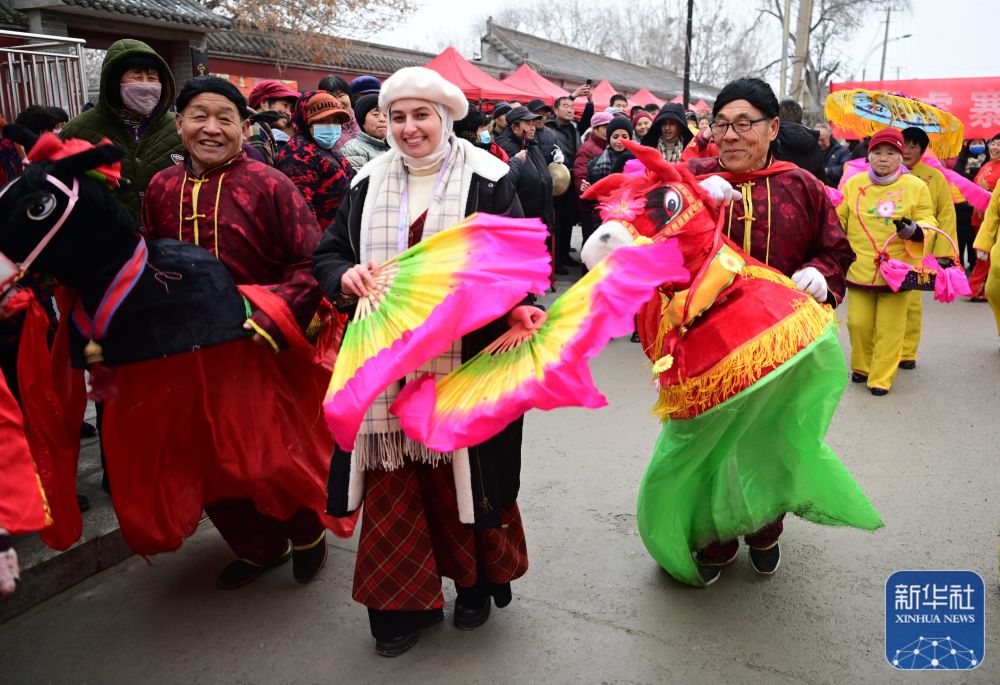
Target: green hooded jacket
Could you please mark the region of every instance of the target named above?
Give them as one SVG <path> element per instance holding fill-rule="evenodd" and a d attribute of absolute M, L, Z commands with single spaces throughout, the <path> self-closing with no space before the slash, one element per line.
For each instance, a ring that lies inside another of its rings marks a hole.
<path fill-rule="evenodd" d="M 174 114 L 170 111 L 175 97 L 175 82 L 167 63 L 146 43 L 133 39 L 121 39 L 111 45 L 102 64 L 100 93 L 96 106 L 71 120 L 61 131 L 61 138 L 81 138 L 96 144 L 106 138 L 127 152 L 121 161 L 123 182 L 117 192 L 117 196 L 139 219 L 142 197 L 152 176 L 176 162 L 172 155 L 183 156 L 183 148 L 176 130 Z M 158 64 L 161 77 L 162 91 L 159 103 L 141 129 L 137 141 L 133 129 L 122 117 L 122 106 L 119 93 L 120 61 L 138 55 L 150 57 Z"/>

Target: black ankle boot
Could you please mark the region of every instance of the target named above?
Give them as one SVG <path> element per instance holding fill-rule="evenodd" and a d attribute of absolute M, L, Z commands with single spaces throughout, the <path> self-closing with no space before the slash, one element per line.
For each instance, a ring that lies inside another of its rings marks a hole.
<path fill-rule="evenodd" d="M 458 595 L 456 601 L 453 621 L 456 628 L 464 630 L 472 630 L 482 625 L 489 619 L 491 608 L 491 595 L 486 587 L 463 588 L 456 585 Z"/>

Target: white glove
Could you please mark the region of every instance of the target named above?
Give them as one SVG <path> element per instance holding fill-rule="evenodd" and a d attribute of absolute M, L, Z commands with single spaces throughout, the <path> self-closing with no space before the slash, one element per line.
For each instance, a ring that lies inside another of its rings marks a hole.
<path fill-rule="evenodd" d="M 0 596 L 8 595 L 14 592 L 16 585 L 15 581 L 19 580 L 19 571 L 17 555 L 12 546 L 4 551 L 0 552 Z M 5 545 L 10 545 L 10 539 L 6 530 L 0 529 L 0 535 L 6 539 Z"/>
<path fill-rule="evenodd" d="M 558 146 L 554 146 L 553 151 L 553 157 L 552 162 L 560 164 L 564 164 L 565 160 L 564 154 Z"/>
<path fill-rule="evenodd" d="M 810 295 L 816 300 L 821 303 L 825 303 L 828 296 L 828 286 L 825 278 L 815 267 L 807 267 L 794 273 L 791 277 L 799 292 L 804 292 Z"/>
<path fill-rule="evenodd" d="M 990 253 L 986 251 L 977 249 L 976 252 L 977 259 L 984 261 L 990 259 Z"/>
<path fill-rule="evenodd" d="M 742 199 L 742 195 L 739 191 L 735 190 L 731 184 L 720 176 L 713 175 L 699 182 L 699 185 L 710 194 L 713 200 L 720 203 L 730 200 Z"/>

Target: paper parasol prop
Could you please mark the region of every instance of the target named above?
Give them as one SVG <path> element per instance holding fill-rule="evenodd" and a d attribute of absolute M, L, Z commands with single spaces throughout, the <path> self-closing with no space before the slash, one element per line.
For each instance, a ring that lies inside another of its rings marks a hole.
<path fill-rule="evenodd" d="M 353 321 L 347 327 L 324 403 L 327 422 L 339 447 L 351 451 L 367 408 L 390 385 L 447 350 L 456 339 L 506 314 L 530 292 L 543 293 L 549 285 L 550 264 L 547 246 L 548 230 L 539 219 L 517 219 L 476 213 L 455 226 L 429 237 L 383 265 L 377 280 L 381 290 L 370 298 L 360 298 Z"/>
<path fill-rule="evenodd" d="M 543 324 L 535 332 L 514 328 L 456 370 L 437 381 L 429 374 L 405 386 L 391 407 L 407 436 L 435 451 L 446 452 L 478 444 L 501 432 L 509 423 L 532 408 L 547 410 L 568 406 L 601 407 L 608 403 L 593 383 L 586 361 L 600 352 L 611 338 L 633 332 L 633 317 L 659 284 L 683 279 L 687 275 L 680 252 L 672 242 L 618 248 L 553 303 Z"/>
<path fill-rule="evenodd" d="M 826 99 L 825 116 L 833 125 L 860 136 L 870 136 L 887 127 L 902 129 L 913 127 L 921 128 L 928 134 L 931 149 L 941 158 L 955 157 L 961 149 L 964 135 L 964 124 L 955 116 L 935 107 L 904 95 L 861 89 L 833 91 Z"/>

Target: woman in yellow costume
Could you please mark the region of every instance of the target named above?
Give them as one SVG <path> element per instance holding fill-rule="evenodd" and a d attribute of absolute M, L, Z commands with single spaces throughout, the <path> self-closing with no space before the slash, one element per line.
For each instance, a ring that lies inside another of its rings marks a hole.
<path fill-rule="evenodd" d="M 897 129 L 885 129 L 872 136 L 869 146 L 870 172 L 851 177 L 843 187 L 844 200 L 838 207 L 838 215 L 857 258 L 848 272 L 848 328 L 850 333 L 852 382 L 866 382 L 873 395 L 882 396 L 888 393 L 897 372 L 902 352 L 907 312 L 911 297 L 919 296 L 910 291 L 892 292 L 878 270 L 878 256 L 887 239 L 895 232 L 900 240 L 890 242 L 887 250 L 889 257 L 917 266 L 920 262 L 924 247 L 910 244 L 924 241 L 921 226 L 937 228 L 933 204 L 926 184 L 917 177 L 902 173 L 903 136 Z"/>
<path fill-rule="evenodd" d="M 974 245 L 978 255 L 989 255 L 989 273 L 986 281 L 985 290 L 986 297 L 992 308 L 1000 335 L 1000 239 L 1000 196 L 1000 183 L 998 183 L 992 193 L 990 202 L 976 237 Z"/>

